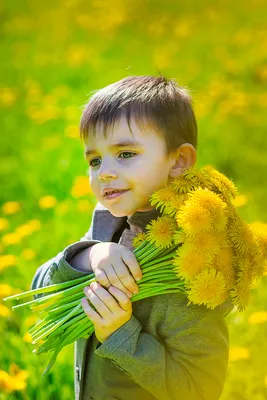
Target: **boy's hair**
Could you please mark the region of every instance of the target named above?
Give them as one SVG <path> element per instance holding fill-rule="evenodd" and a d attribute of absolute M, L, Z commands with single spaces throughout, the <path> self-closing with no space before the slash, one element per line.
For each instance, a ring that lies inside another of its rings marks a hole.
<path fill-rule="evenodd" d="M 168 79 L 162 75 L 158 77 L 152 76 L 129 76 L 122 79 L 99 90 L 90 93 L 94 93 L 84 108 L 81 119 L 80 126 L 80 137 L 84 140 L 90 135 L 96 135 L 96 126 L 103 123 L 103 129 L 104 137 L 107 137 L 107 130 L 113 127 L 122 117 L 126 117 L 131 132 L 130 123 L 131 117 L 133 117 L 140 129 L 144 129 L 149 122 L 163 138 L 166 144 L 167 155 L 184 143 L 191 143 L 196 149 L 197 145 L 197 125 L 196 120 L 192 106 L 192 100 L 189 91 L 185 88 L 178 85 L 174 79 Z"/>

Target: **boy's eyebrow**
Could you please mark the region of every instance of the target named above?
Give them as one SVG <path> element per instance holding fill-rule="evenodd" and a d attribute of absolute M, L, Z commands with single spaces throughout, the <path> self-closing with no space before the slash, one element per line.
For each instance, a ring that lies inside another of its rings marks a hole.
<path fill-rule="evenodd" d="M 121 142 L 113 144 L 114 145 L 109 146 L 109 149 L 121 147 L 120 148 L 126 147 L 130 147 L 137 148 L 141 147 L 141 144 L 133 140 L 126 140 Z M 98 152 L 94 149 L 86 149 L 84 156 L 87 157 L 88 155 L 97 153 Z"/>

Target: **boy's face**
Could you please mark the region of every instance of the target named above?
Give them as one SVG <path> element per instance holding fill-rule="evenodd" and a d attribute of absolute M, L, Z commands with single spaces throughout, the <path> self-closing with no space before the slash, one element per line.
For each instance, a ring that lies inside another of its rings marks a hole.
<path fill-rule="evenodd" d="M 173 164 L 173 158 L 169 157 L 165 154 L 165 142 L 151 127 L 147 127 L 145 132 L 140 129 L 133 119 L 130 124 L 132 132 L 129 129 L 126 118 L 122 118 L 118 124 L 115 124 L 113 133 L 108 131 L 108 136 L 105 140 L 101 129 L 97 129 L 96 137 L 89 137 L 85 142 L 85 155 L 88 150 L 94 150 L 93 154 L 87 154 L 86 158 L 90 166 L 90 184 L 93 192 L 97 200 L 111 212 L 115 217 L 130 216 L 137 211 L 147 211 L 153 209 L 149 202 L 149 197 L 153 191 L 163 187 L 170 182 L 169 172 Z M 127 190 L 124 192 L 107 196 L 103 192 L 106 188 L 111 188 L 119 190 Z M 124 146 L 118 144 L 128 142 L 126 141 L 136 142 L 136 147 L 131 144 Z M 113 147 L 116 143 L 117 147 Z"/>

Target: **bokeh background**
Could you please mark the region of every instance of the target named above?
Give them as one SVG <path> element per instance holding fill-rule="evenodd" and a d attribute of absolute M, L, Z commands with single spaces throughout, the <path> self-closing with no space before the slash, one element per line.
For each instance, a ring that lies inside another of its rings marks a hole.
<path fill-rule="evenodd" d="M 54 256 L 69 244 L 79 240 L 88 229 L 95 202 L 88 184 L 87 167 L 78 128 L 82 108 L 92 90 L 96 90 L 128 75 L 166 75 L 192 91 L 199 130 L 198 166 L 212 164 L 234 181 L 240 192 L 235 202 L 247 223 L 258 221 L 267 223 L 266 196 L 267 150 L 267 26 L 266 22 L 267 4 L 264 0 L 245 0 L 238 2 L 226 0 L 173 1 L 125 0 L 48 0 L 44 2 L 13 0 L 2 0 L 0 7 L 0 81 L 1 195 L 0 206 L 0 298 L 28 289 L 37 267 Z M 35 400 L 73 399 L 73 345 L 69 346 L 61 352 L 55 365 L 48 375 L 41 377 L 50 355 L 34 356 L 27 331 L 36 320 L 30 310 L 12 311 L 10 304 L 0 302 L 0 398 L 4 400 L 26 399 Z M 227 318 L 230 336 L 230 356 L 226 382 L 222 400 L 267 400 L 267 279 L 265 275 L 253 290 L 250 305 L 244 313 L 233 312 Z"/>

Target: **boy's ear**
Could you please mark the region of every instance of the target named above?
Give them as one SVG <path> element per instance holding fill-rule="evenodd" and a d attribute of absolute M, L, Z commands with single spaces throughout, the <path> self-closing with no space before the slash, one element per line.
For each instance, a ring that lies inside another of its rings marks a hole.
<path fill-rule="evenodd" d="M 172 159 L 173 161 L 173 165 L 168 175 L 172 178 L 174 178 L 182 174 L 184 169 L 188 168 L 196 163 L 196 151 L 195 147 L 191 144 L 187 143 L 185 143 L 178 147 L 176 151 L 174 151 Z"/>

